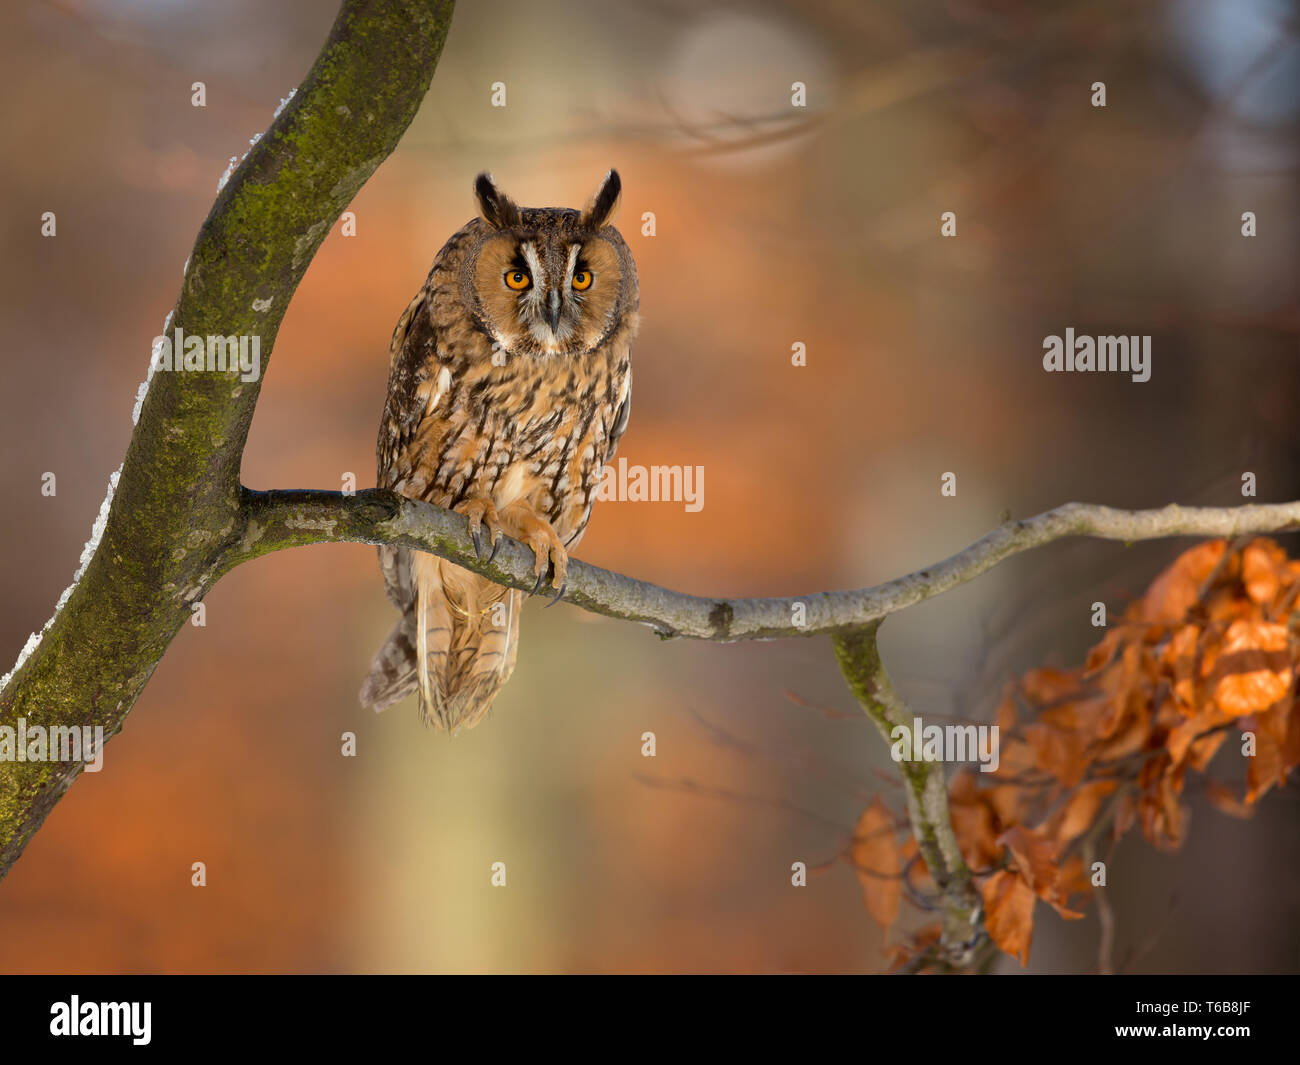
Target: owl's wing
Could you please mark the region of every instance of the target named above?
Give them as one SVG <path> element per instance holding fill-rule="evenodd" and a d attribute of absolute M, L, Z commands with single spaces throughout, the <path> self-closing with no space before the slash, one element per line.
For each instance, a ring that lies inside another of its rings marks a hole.
<path fill-rule="evenodd" d="M 616 454 L 619 442 L 627 427 L 630 415 L 630 406 L 632 377 L 630 367 L 626 375 L 623 393 L 623 398 L 616 412 L 612 428 L 609 435 L 604 463 L 608 463 Z"/>
<path fill-rule="evenodd" d="M 390 348 L 390 371 L 386 404 L 377 442 L 377 485 L 406 494 L 407 481 L 415 471 L 412 451 L 428 406 L 428 395 L 421 391 L 422 369 L 427 363 L 427 353 L 437 350 L 435 332 L 429 313 L 422 313 L 431 290 L 427 282 L 404 311 L 395 328 Z M 415 598 L 409 550 L 380 546 L 378 553 L 388 599 L 402 611 L 410 610 Z"/>
<path fill-rule="evenodd" d="M 417 335 L 433 329 L 426 315 L 420 314 L 428 295 L 427 283 L 407 307 L 397 323 L 390 346 L 390 370 L 385 408 L 377 443 L 377 484 L 383 488 L 392 488 L 403 480 L 409 471 L 402 469 L 403 460 L 424 412 L 424 406 L 418 395 L 420 356 L 416 343 Z"/>

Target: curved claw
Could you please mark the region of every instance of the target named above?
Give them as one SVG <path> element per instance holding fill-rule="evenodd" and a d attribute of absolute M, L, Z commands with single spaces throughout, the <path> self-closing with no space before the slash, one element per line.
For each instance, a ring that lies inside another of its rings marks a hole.
<path fill-rule="evenodd" d="M 474 524 L 471 528 L 471 538 L 475 548 L 476 555 L 476 559 L 481 562 L 483 558 L 483 553 L 481 535 L 481 527 Z"/>
<path fill-rule="evenodd" d="M 547 573 L 547 569 L 543 569 L 541 573 L 538 574 L 537 580 L 533 588 L 528 594 L 530 598 L 538 593 L 542 587 L 546 579 Z"/>
<path fill-rule="evenodd" d="M 567 588 L 567 580 L 561 586 L 544 609 L 548 609 L 561 600 Z"/>
<path fill-rule="evenodd" d="M 503 537 L 498 533 L 493 542 L 491 550 L 486 562 L 490 565 L 495 558 L 501 544 Z"/>

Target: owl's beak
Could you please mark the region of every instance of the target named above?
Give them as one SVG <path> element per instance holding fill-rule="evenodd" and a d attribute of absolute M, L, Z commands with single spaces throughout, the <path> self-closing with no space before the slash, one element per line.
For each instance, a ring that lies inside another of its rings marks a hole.
<path fill-rule="evenodd" d="M 549 298 L 547 319 L 552 333 L 557 333 L 558 329 L 560 314 L 560 295 L 558 289 L 552 289 L 549 294 Z"/>

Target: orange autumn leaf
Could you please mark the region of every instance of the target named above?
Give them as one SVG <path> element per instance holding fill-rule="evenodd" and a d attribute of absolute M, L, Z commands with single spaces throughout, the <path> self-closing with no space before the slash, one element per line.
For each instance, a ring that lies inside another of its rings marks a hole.
<path fill-rule="evenodd" d="M 1085 868 L 1082 858 L 1076 855 L 1072 857 L 1061 866 L 1058 877 L 1058 889 L 1062 897 L 1067 898 L 1075 894 L 1090 895 L 1093 889 L 1089 876 L 1089 870 Z M 1058 912 L 1065 913 L 1058 906 Z M 1082 913 L 1074 916 L 1083 917 Z"/>
<path fill-rule="evenodd" d="M 1073 787 L 1082 779 L 1087 770 L 1089 762 L 1087 750 L 1090 737 L 1073 727 L 1060 728 L 1044 722 L 1025 727 L 1024 732 L 1028 743 L 1033 753 L 1035 768 L 1056 778 L 1066 787 Z"/>
<path fill-rule="evenodd" d="M 1174 766 L 1181 764 L 1188 753 L 1197 745 L 1213 739 L 1214 735 L 1202 736 L 1218 725 L 1233 719 L 1236 715 L 1225 715 L 1215 707 L 1200 711 L 1194 716 L 1186 719 L 1169 732 L 1166 744 Z M 1202 757 L 1207 753 L 1207 749 L 1201 746 Z"/>
<path fill-rule="evenodd" d="M 1130 791 L 1121 796 L 1117 805 L 1112 824 L 1111 839 L 1118 842 L 1133 826 L 1137 819 L 1139 806 L 1137 797 Z"/>
<path fill-rule="evenodd" d="M 996 841 L 999 829 L 994 809 L 983 797 L 971 772 L 964 770 L 955 774 L 950 784 L 949 809 L 952 827 L 964 859 L 969 867 L 976 870 L 986 869 L 998 863 L 1001 851 Z"/>
<path fill-rule="evenodd" d="M 1103 668 L 1113 661 L 1119 649 L 1124 636 L 1123 630 L 1118 628 L 1110 630 L 1102 640 L 1091 648 L 1085 660 L 1085 673 L 1091 674 Z"/>
<path fill-rule="evenodd" d="M 1094 673 L 1092 680 L 1099 691 L 1080 709 L 1087 710 L 1087 719 L 1092 722 L 1100 735 L 1107 736 L 1114 731 L 1132 693 L 1147 677 L 1149 666 L 1144 661 L 1143 648 L 1138 641 L 1131 638 L 1123 642 L 1120 652 L 1108 666 Z"/>
<path fill-rule="evenodd" d="M 1300 565 L 1272 540 L 1258 539 L 1230 554 L 1224 541 L 1201 544 L 1178 556 L 1091 649 L 1082 667 L 1033 669 L 1005 685 L 994 717 L 1001 731 L 1000 769 L 988 776 L 962 769 L 951 780 L 949 804 L 954 835 L 984 897 L 988 932 L 1001 948 L 1026 964 L 1035 902 L 1042 898 L 1068 919 L 1082 915 L 1067 908 L 1071 897 L 1092 894 L 1077 842 L 1104 817 L 1106 839 L 1116 842 L 1138 823 L 1150 844 L 1168 851 L 1182 846 L 1190 817 L 1183 795 L 1187 774 L 1204 774 L 1223 745 L 1241 742 L 1246 761 L 1246 791 L 1241 799 L 1221 783 L 1201 780 L 1209 804 L 1236 817 L 1250 816 L 1254 802 L 1300 767 L 1300 709 L 1295 698 L 1300 666 L 1300 641 L 1290 635 L 1300 621 Z"/>
<path fill-rule="evenodd" d="M 1292 681 L 1292 668 L 1288 661 L 1288 634 L 1285 624 L 1239 620 L 1232 623 L 1222 642 L 1220 656 L 1216 664 L 1217 679 L 1213 698 L 1225 714 L 1235 717 L 1266 710 L 1289 693 Z"/>
<path fill-rule="evenodd" d="M 1068 909 L 1068 894 L 1062 887 L 1061 872 L 1056 862 L 1057 846 L 1038 832 L 1017 826 L 1005 831 L 997 841 L 1010 851 L 1018 874 L 1036 895 L 1053 906 L 1063 918 L 1076 919 L 1084 915 Z"/>
<path fill-rule="evenodd" d="M 895 945 L 886 952 L 890 960 L 889 971 L 894 972 L 914 957 L 938 943 L 941 937 L 941 926 L 938 921 L 921 927 L 912 934 L 908 943 Z"/>
<path fill-rule="evenodd" d="M 1163 850 L 1175 850 L 1182 844 L 1186 827 L 1186 810 L 1178 800 L 1180 785 L 1172 770 L 1172 761 L 1167 756 L 1148 762 L 1141 771 L 1138 778 L 1143 790 L 1139 802 L 1139 813 L 1144 833 L 1154 845 Z"/>
<path fill-rule="evenodd" d="M 979 884 L 985 912 L 985 924 L 990 936 L 1000 949 L 1019 960 L 1022 966 L 1026 965 L 1033 931 L 1033 910 L 1036 899 L 1034 893 L 1021 877 L 1006 871 L 998 871 Z"/>
<path fill-rule="evenodd" d="M 1130 695 L 1127 704 L 1100 741 L 1092 744 L 1088 752 L 1092 762 L 1107 762 L 1135 754 L 1148 747 L 1155 724 L 1150 698 L 1137 695 Z"/>
<path fill-rule="evenodd" d="M 1258 605 L 1268 607 L 1276 598 L 1286 575 L 1287 557 L 1280 545 L 1266 539 L 1258 539 L 1249 544 L 1242 553 L 1242 569 L 1241 578 L 1249 598 Z"/>
<path fill-rule="evenodd" d="M 1005 831 L 996 842 L 1009 850 L 1021 875 L 1033 891 L 1038 894 L 1051 890 L 1056 881 L 1055 848 L 1051 842 L 1022 826 L 1017 826 Z"/>
<path fill-rule="evenodd" d="M 1243 726 L 1253 737 L 1253 756 L 1247 757 L 1247 802 L 1254 803 L 1274 785 L 1284 785 L 1288 774 L 1300 764 L 1300 715 L 1296 715 L 1296 702 L 1290 701 L 1279 705 L 1264 713 L 1255 715 L 1242 722 Z"/>
<path fill-rule="evenodd" d="M 1031 747 L 1022 740 L 1011 738 L 1002 740 L 999 765 L 995 776 L 1015 778 L 1036 768 L 1035 756 Z"/>
<path fill-rule="evenodd" d="M 1175 631 L 1161 653 L 1159 661 L 1170 681 L 1179 708 L 1185 715 L 1193 714 L 1196 701 L 1196 683 L 1195 672 L 1196 654 L 1202 630 L 1198 625 L 1188 624 L 1180 627 Z"/>
<path fill-rule="evenodd" d="M 998 784 L 983 789 L 981 793 L 982 799 L 992 810 L 996 825 L 1011 825 L 1019 823 L 1023 818 L 1023 812 L 1027 797 L 1023 788 L 1013 784 Z"/>
<path fill-rule="evenodd" d="M 1049 703 L 1057 699 L 1071 694 L 1077 690 L 1078 681 L 1073 671 L 1051 668 L 1041 668 L 1028 671 L 1021 680 L 1021 688 L 1027 698 L 1036 703 Z"/>
<path fill-rule="evenodd" d="M 1255 807 L 1249 803 L 1239 798 L 1225 785 L 1218 781 L 1210 780 L 1205 783 L 1205 795 L 1210 804 L 1220 811 L 1233 817 L 1241 819 L 1248 819 L 1254 816 Z"/>
<path fill-rule="evenodd" d="M 1137 612 L 1138 619 L 1143 621 L 1177 623 L 1183 621 L 1188 611 L 1197 601 L 1202 586 L 1223 557 L 1227 544 L 1222 539 L 1201 544 L 1186 551 L 1153 581 L 1140 602 Z"/>
<path fill-rule="evenodd" d="M 1006 733 L 1012 732 L 1018 724 L 1018 715 L 1015 697 L 1015 684 L 1009 684 L 1004 687 L 1003 694 L 996 711 L 995 720 L 1001 732 Z"/>
<path fill-rule="evenodd" d="M 896 920 L 901 898 L 901 855 L 895 836 L 894 817 L 877 795 L 860 816 L 855 828 L 851 849 L 851 858 L 861 884 L 865 905 L 870 914 L 886 933 Z"/>
<path fill-rule="evenodd" d="M 1188 765 L 1199 772 L 1204 772 L 1212 759 L 1219 749 L 1228 739 L 1228 733 L 1224 730 L 1204 737 L 1190 744 L 1187 761 Z"/>
<path fill-rule="evenodd" d="M 1112 780 L 1097 780 L 1084 785 L 1073 794 L 1067 803 L 1052 820 L 1049 831 L 1059 849 L 1088 830 L 1095 820 L 1103 800 L 1114 792 L 1118 784 Z"/>
<path fill-rule="evenodd" d="M 919 851 L 919 847 L 914 836 L 908 835 L 901 847 L 900 856 L 904 870 L 904 876 L 912 887 L 921 890 L 918 885 L 930 876 L 928 866 Z"/>
<path fill-rule="evenodd" d="M 1272 737 L 1257 732 L 1255 754 L 1247 760 L 1247 786 L 1246 801 L 1253 804 L 1275 785 L 1285 780 L 1280 749 Z"/>

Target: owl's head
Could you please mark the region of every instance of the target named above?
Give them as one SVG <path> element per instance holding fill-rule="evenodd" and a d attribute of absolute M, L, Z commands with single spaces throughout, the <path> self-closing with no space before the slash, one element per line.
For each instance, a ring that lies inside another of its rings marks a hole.
<path fill-rule="evenodd" d="M 635 265 L 623 238 L 610 223 L 619 199 L 622 184 L 616 171 L 610 170 L 582 211 L 563 208 L 520 208 L 501 190 L 489 174 L 480 174 L 474 186 L 481 214 L 468 227 L 473 239 L 462 266 L 462 293 L 480 325 L 508 354 L 529 356 L 585 354 L 604 344 L 638 307 L 638 289 Z"/>

